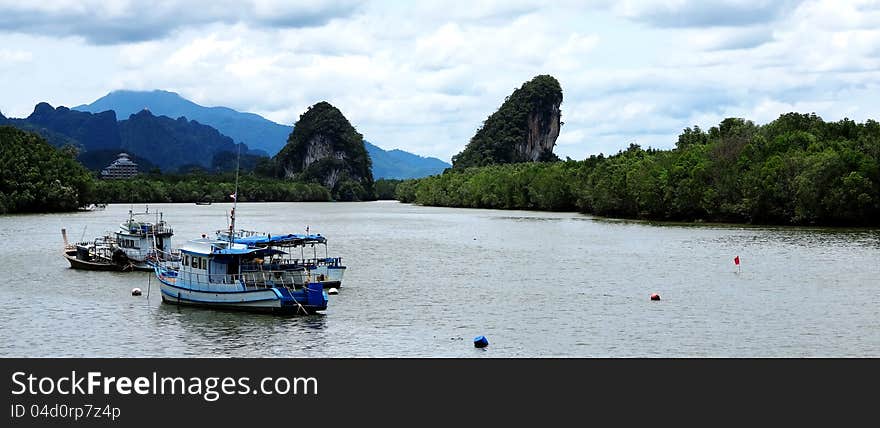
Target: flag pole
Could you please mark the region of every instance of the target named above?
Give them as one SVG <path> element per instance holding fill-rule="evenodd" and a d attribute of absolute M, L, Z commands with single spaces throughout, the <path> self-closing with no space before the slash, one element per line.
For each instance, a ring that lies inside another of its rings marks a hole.
<path fill-rule="evenodd" d="M 237 148 L 237 160 L 236 164 L 235 185 L 235 190 L 233 194 L 233 207 L 230 214 L 229 243 L 234 243 L 235 224 L 235 210 L 237 206 L 237 198 L 239 175 L 240 151 L 240 144 Z"/>

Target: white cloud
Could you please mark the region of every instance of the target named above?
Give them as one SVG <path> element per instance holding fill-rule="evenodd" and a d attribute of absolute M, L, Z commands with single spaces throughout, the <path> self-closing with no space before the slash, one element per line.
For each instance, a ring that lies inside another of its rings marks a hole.
<path fill-rule="evenodd" d="M 1 111 L 27 114 L 39 100 L 62 106 L 89 102 L 115 89 L 166 89 L 207 106 L 221 105 L 260 114 L 280 123 L 293 124 L 308 107 L 324 99 L 339 108 L 365 138 L 385 149 L 396 148 L 448 160 L 465 146 L 475 131 L 512 91 L 537 74 L 551 74 L 561 82 L 564 95 L 562 128 L 555 153 L 577 159 L 601 152 L 614 153 L 632 143 L 661 148 L 672 147 L 680 130 L 689 126 L 712 127 L 725 117 L 738 116 L 764 123 L 789 110 L 816 113 L 828 120 L 868 118 L 880 111 L 880 15 L 876 1 L 757 2 L 752 9 L 768 13 L 757 16 L 741 1 L 722 1 L 703 6 L 687 1 L 612 3 L 557 2 L 550 5 L 532 1 L 502 2 L 416 3 L 375 2 L 354 6 L 346 2 L 322 2 L 316 10 L 281 1 L 253 1 L 236 10 L 223 2 L 182 3 L 161 1 L 155 11 L 145 10 L 141 29 L 155 29 L 146 39 L 113 33 L 114 25 L 132 22 L 134 2 L 116 2 L 110 9 L 97 12 L 98 2 L 46 2 L 24 6 L 0 0 L 0 11 L 14 11 L 0 19 L 0 28 L 20 32 L 22 23 L 10 23 L 10 15 L 52 29 L 57 38 L 0 32 L 5 48 L 0 48 Z M 113 45 L 92 45 L 100 28 Z M 83 30 L 90 21 L 81 16 L 99 13 L 94 29 Z M 287 13 L 274 17 L 271 12 L 282 8 Z M 681 13 L 685 21 L 670 20 Z"/>
<path fill-rule="evenodd" d="M 82 38 L 92 44 L 121 44 L 161 39 L 180 30 L 220 23 L 230 25 L 242 23 L 257 27 L 280 28 L 296 28 L 320 26 L 335 19 L 348 17 L 357 12 L 359 5 L 352 0 L 296 1 L 253 0 L 249 1 L 235 0 L 156 1 L 146 5 L 142 2 L 128 0 L 111 2 L 93 0 L 79 1 L 25 2 L 0 0 L 0 30 L 27 34 Z"/>
<path fill-rule="evenodd" d="M 28 51 L 17 50 L 7 49 L 0 49 L 0 68 L 4 65 L 8 65 L 12 63 L 23 63 L 30 62 L 33 57 L 32 53 Z"/>

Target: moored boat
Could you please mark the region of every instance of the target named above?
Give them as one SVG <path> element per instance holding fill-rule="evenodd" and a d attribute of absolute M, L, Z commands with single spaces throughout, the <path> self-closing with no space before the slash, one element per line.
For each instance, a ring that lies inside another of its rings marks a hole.
<path fill-rule="evenodd" d="M 148 271 L 154 270 L 148 260 L 161 259 L 169 255 L 172 243 L 173 229 L 164 221 L 162 212 L 150 212 L 147 206 L 144 212 L 138 213 L 129 210 L 129 217 L 114 234 L 115 241 L 118 248 L 122 250 L 137 270 Z"/>
<path fill-rule="evenodd" d="M 245 245 L 209 238 L 190 240 L 180 248 L 180 262 L 159 261 L 154 266 L 155 274 L 160 283 L 163 303 L 198 306 L 214 308 L 285 314 L 312 314 L 327 309 L 328 297 L 320 283 L 298 284 L 291 274 L 285 271 L 246 271 L 241 267 L 264 256 L 271 250 L 250 248 Z"/>
<path fill-rule="evenodd" d="M 64 241 L 64 248 L 63 255 L 73 269 L 99 271 L 130 271 L 135 269 L 135 265 L 127 257 L 123 251 L 116 247 L 115 242 L 112 237 L 108 236 L 100 237 L 92 241 L 73 244 L 68 243 L 65 229 L 62 229 L 62 234 Z"/>
<path fill-rule="evenodd" d="M 254 264 L 279 250 L 268 248 L 255 248 L 234 242 L 235 232 L 235 211 L 238 199 L 234 196 L 235 203 L 230 213 L 230 222 L 227 240 L 205 237 L 189 241 L 179 249 L 179 260 L 157 260 L 151 263 L 160 285 L 163 303 L 198 306 L 210 308 L 286 314 L 313 314 L 327 309 L 328 297 L 321 283 L 296 281 L 297 272 L 278 270 L 249 271 L 242 268 L 247 265 Z M 238 175 L 236 171 L 236 192 L 232 195 L 238 195 Z"/>
<path fill-rule="evenodd" d="M 322 284 L 324 288 L 337 288 L 341 287 L 344 274 L 347 268 L 342 262 L 342 257 L 329 257 L 326 237 L 319 234 L 272 234 L 253 231 L 239 230 L 234 233 L 233 242 L 246 245 L 250 248 L 272 249 L 277 250 L 270 253 L 263 259 L 258 259 L 258 263 L 250 264 L 242 266 L 246 271 L 275 270 L 283 270 L 293 272 L 299 272 L 304 281 L 314 281 Z M 222 239 L 229 239 L 228 231 L 220 230 L 215 233 Z M 324 257 L 318 257 L 316 245 L 324 245 Z M 307 246 L 312 249 L 311 257 L 307 257 L 306 250 Z M 300 258 L 295 258 L 296 252 L 300 252 Z"/>

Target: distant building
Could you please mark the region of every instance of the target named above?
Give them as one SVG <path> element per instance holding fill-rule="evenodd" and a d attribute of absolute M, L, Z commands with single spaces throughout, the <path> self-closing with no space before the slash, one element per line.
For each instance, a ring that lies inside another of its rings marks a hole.
<path fill-rule="evenodd" d="M 128 153 L 120 153 L 117 159 L 101 171 L 101 179 L 125 179 L 130 178 L 138 174 L 137 164 L 130 160 Z"/>

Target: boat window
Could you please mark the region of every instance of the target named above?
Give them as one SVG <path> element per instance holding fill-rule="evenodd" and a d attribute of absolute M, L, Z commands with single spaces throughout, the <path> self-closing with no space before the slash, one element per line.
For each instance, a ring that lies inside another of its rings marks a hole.
<path fill-rule="evenodd" d="M 206 270 L 207 268 L 206 258 L 200 258 L 199 261 L 199 269 Z"/>
<path fill-rule="evenodd" d="M 198 262 L 199 258 L 197 257 L 193 257 L 192 260 L 191 266 L 194 268 L 198 268 Z"/>

